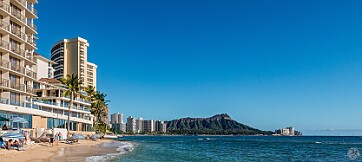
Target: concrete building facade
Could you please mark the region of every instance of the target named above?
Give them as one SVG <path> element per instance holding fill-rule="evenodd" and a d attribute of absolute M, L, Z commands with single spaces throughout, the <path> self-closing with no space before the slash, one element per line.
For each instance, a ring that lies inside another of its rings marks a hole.
<path fill-rule="evenodd" d="M 34 52 L 34 61 L 36 64 L 37 79 L 38 78 L 54 78 L 54 70 L 53 65 L 56 64 L 56 63 L 46 58 L 39 54 Z"/>
<path fill-rule="evenodd" d="M 134 118 L 131 116 L 130 115 L 127 119 L 126 127 L 127 129 L 126 128 L 127 133 L 136 133 L 136 122 L 135 118 Z"/>
<path fill-rule="evenodd" d="M 143 132 L 143 118 L 140 118 L 136 119 L 136 132 L 139 133 Z"/>
<path fill-rule="evenodd" d="M 146 133 L 151 133 L 155 131 L 155 121 L 153 120 L 143 120 L 143 132 Z"/>
<path fill-rule="evenodd" d="M 0 121 L 0 126 L 5 124 L 11 127 L 19 125 L 20 128 L 25 129 L 43 128 L 47 129 L 56 128 L 65 128 L 67 124 L 69 97 L 61 95 L 67 89 L 57 81 L 51 78 L 53 73 L 52 68 L 53 62 L 34 52 L 37 48 L 36 43 L 38 31 L 33 19 L 38 19 L 37 11 L 34 7 L 38 0 L 2 0 L 0 3 L 0 94 L 0 116 L 9 119 L 16 117 L 21 117 L 27 120 L 29 123 L 18 123 L 10 121 Z M 70 120 L 71 125 L 70 130 L 79 131 L 92 131 L 93 117 L 90 112 L 90 103 L 78 98 L 74 102 L 74 107 L 70 111 L 71 115 Z"/>
<path fill-rule="evenodd" d="M 75 37 L 77 38 L 65 39 L 61 40 L 56 43 L 52 46 L 51 53 L 51 60 L 58 64 L 53 65 L 54 71 L 54 78 L 59 79 L 65 77 L 69 74 L 77 74 L 79 78 L 83 83 L 83 87 L 92 86 L 96 89 L 97 81 L 96 77 L 97 71 L 97 66 L 93 63 L 88 62 L 88 50 L 89 44 L 86 39 L 79 37 Z"/>

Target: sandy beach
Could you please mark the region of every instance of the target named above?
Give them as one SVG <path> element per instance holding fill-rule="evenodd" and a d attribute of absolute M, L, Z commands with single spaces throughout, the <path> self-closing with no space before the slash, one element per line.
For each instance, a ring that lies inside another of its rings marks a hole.
<path fill-rule="evenodd" d="M 113 140 L 107 140 L 103 139 L 103 140 L 94 141 L 84 140 L 80 140 L 79 143 L 73 144 L 73 145 L 61 143 L 55 144 L 52 148 L 49 144 L 44 143 L 29 145 L 24 145 L 25 151 L 10 150 L 0 149 L 0 162 L 6 161 L 17 162 L 33 162 L 66 161 L 84 161 L 87 157 L 92 156 L 98 156 L 107 154 L 112 153 L 116 153 L 116 147 L 102 147 L 103 144 L 118 142 Z"/>

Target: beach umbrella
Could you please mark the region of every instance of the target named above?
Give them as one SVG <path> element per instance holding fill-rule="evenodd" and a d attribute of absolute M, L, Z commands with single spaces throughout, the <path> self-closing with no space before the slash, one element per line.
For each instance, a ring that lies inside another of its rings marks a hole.
<path fill-rule="evenodd" d="M 98 134 L 93 134 L 91 137 L 93 139 L 102 137 Z"/>
<path fill-rule="evenodd" d="M 27 123 L 29 122 L 25 119 L 21 117 L 15 117 L 10 120 L 13 122 L 17 122 L 18 124 L 18 129 L 19 127 L 19 123 Z"/>
<path fill-rule="evenodd" d="M 9 121 L 9 119 L 5 118 L 0 116 L 0 121 Z"/>
<path fill-rule="evenodd" d="M 85 138 L 86 137 L 80 134 L 76 134 L 72 136 L 73 139 L 77 139 L 84 140 Z"/>
<path fill-rule="evenodd" d="M 8 132 L 3 134 L 2 137 L 5 138 L 24 138 L 26 137 L 22 134 L 18 132 L 14 131 L 10 132 Z"/>

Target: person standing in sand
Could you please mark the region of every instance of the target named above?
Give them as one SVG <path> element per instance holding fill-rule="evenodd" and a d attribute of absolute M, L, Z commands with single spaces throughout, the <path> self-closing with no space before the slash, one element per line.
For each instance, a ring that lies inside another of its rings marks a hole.
<path fill-rule="evenodd" d="M 58 138 L 60 142 L 62 139 L 62 135 L 60 131 L 58 134 Z"/>

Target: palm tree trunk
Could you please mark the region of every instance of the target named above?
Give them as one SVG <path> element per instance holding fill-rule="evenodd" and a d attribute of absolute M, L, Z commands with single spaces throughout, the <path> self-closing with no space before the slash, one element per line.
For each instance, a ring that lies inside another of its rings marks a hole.
<path fill-rule="evenodd" d="M 70 105 L 69 107 L 68 105 L 68 120 L 67 125 L 68 135 L 69 137 L 70 127 L 70 115 L 71 111 L 70 111 L 73 107 L 73 92 L 71 92 Z"/>

